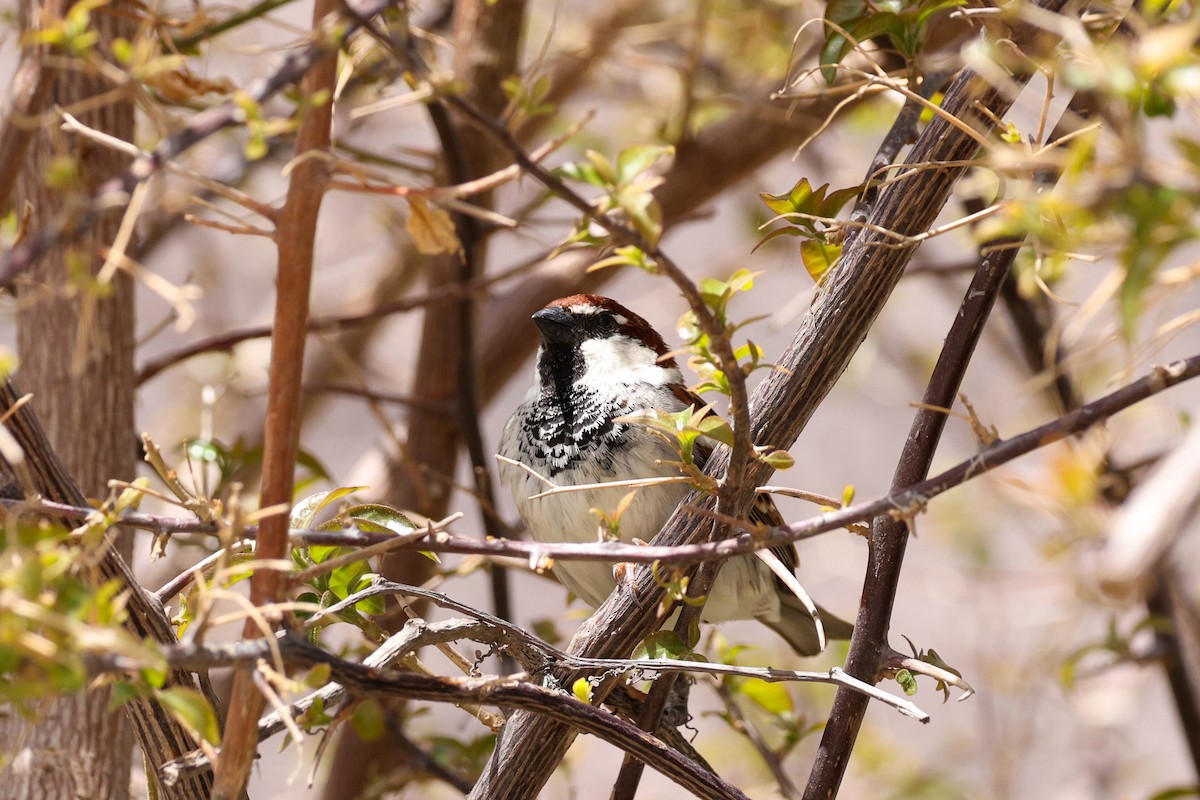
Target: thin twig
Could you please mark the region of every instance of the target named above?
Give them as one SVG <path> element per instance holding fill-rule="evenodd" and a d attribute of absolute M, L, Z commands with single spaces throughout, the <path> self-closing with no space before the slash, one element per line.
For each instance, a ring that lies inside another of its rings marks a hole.
<path fill-rule="evenodd" d="M 907 489 L 755 535 L 747 533 L 719 542 L 672 546 L 641 546 L 610 542 L 590 544 L 524 542 L 508 540 L 489 541 L 441 532 L 431 538 L 414 540 L 408 546 L 415 550 L 517 558 L 534 562 L 547 558 L 588 561 L 684 564 L 718 560 L 792 543 L 892 512 L 903 514 L 922 508 L 932 498 L 1022 456 L 1086 430 L 1137 403 L 1200 375 L 1200 355 L 1154 368 L 1150 374 L 1050 422 L 994 444 L 932 478 L 911 485 Z M 215 535 L 218 527 L 213 523 L 130 512 L 119 517 L 119 524 L 165 533 L 201 533 Z M 395 534 L 294 530 L 289 533 L 292 543 L 300 547 L 316 544 L 356 547 L 377 544 Z M 42 501 L 29 501 L 0 498 L 0 504 L 20 513 L 41 513 L 82 520 L 96 511 L 88 507 Z M 256 537 L 257 528 L 248 525 L 243 534 L 248 540 Z"/>

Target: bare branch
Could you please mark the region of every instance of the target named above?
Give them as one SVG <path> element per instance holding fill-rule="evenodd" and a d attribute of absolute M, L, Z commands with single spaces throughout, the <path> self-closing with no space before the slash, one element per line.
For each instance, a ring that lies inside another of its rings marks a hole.
<path fill-rule="evenodd" d="M 719 560 L 806 539 L 884 514 L 907 514 L 920 510 L 930 499 L 1026 454 L 1055 443 L 1097 425 L 1122 410 L 1188 380 L 1200 376 L 1200 355 L 1152 369 L 1151 374 L 1043 425 L 994 444 L 936 476 L 889 495 L 758 534 L 744 533 L 724 541 L 673 546 L 631 545 L 614 542 L 588 544 L 523 542 L 504 539 L 486 540 L 444 533 L 411 541 L 405 546 L 415 550 L 519 558 L 536 564 L 546 558 L 647 564 L 655 562 L 685 564 Z M 395 534 L 370 533 L 350 529 L 342 531 L 292 530 L 288 535 L 295 546 L 322 545 L 366 547 L 393 539 Z M 217 534 L 216 523 L 128 512 L 120 517 L 121 524 L 167 534 L 184 533 Z M 79 520 L 96 511 L 89 507 L 39 500 L 31 501 L 0 498 L 0 504 L 19 513 L 41 513 Z M 243 534 L 253 540 L 258 529 L 248 525 Z"/>

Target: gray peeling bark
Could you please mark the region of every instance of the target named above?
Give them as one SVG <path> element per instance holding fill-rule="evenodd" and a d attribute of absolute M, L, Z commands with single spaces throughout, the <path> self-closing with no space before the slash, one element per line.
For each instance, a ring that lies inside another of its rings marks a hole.
<path fill-rule="evenodd" d="M 54 250 L 34 267 L 19 288 L 18 340 L 23 388 L 34 395 L 33 402 L 52 444 L 87 495 L 105 496 L 110 477 L 132 478 L 135 458 L 133 358 L 133 287 L 124 275 L 118 275 L 104 295 L 79 286 L 80 280 L 69 276 L 78 263 L 93 275 L 102 263 L 97 251 L 112 242 L 120 219 L 120 211 L 110 214 L 74 247 Z M 55 700 L 34 725 L 10 716 L 0 723 L 0 742 L 20 742 L 15 761 L 0 784 L 0 798 L 80 797 L 123 798 L 128 796 L 133 735 L 123 713 L 108 711 L 109 691 L 98 690 Z M 92 143 L 68 137 L 52 125 L 43 125 L 29 150 L 18 180 L 17 203 L 33 205 L 29 228 L 36 231 L 54 219 L 75 196 L 87 196 L 104 181 L 123 171 L 123 157 Z M 88 69 L 65 69 L 54 75 L 48 102 L 68 109 L 112 87 Z M 127 141 L 133 138 L 133 106 L 121 99 L 78 114 L 84 123 Z M 102 46 L 117 35 L 131 38 L 134 32 L 131 8 L 119 3 L 92 12 Z M 76 161 L 78 186 L 61 191 L 46 187 L 44 178 L 53 159 L 66 156 Z M 35 4 L 23 4 L 24 30 L 38 26 L 41 9 Z M 128 557 L 131 542 L 121 543 L 122 554 Z"/>
<path fill-rule="evenodd" d="M 824 296 L 805 319 L 792 344 L 779 361 L 783 369 L 772 372 L 752 397 L 754 441 L 789 448 L 848 364 L 886 302 L 918 245 L 896 246 L 895 240 L 868 229 L 850 245 Z M 470 797 L 475 798 L 535 798 L 565 754 L 575 734 L 569 727 L 529 712 L 519 712 L 509 722 L 493 755 Z M 581 628 L 570 646 L 571 654 L 592 657 L 625 657 L 653 628 L 654 610 L 663 592 L 647 569 L 638 568 L 628 586 L 615 592 Z M 927 171 L 893 185 L 883 194 L 869 221 L 880 228 L 911 236 L 929 229 L 948 198 L 962 166 Z M 942 107 L 980 132 L 991 128 L 982 108 L 1001 118 L 1013 100 L 968 71 L 957 78 Z M 938 116 L 925 130 L 907 159 L 914 163 L 937 161 L 960 163 L 975 156 L 980 146 L 973 138 Z M 676 545 L 705 541 L 711 529 L 710 521 L 678 511 L 651 544 Z M 724 475 L 728 454 L 725 450 L 710 463 L 709 474 Z M 767 468 L 755 463 L 747 476 L 757 484 L 766 477 Z M 1029 43 L 1029 31 L 1002 31 L 1019 45 Z M 555 676 L 561 685 L 569 686 L 580 674 L 563 672 Z M 1056 12 L 1064 0 L 1047 0 L 1041 7 Z"/>

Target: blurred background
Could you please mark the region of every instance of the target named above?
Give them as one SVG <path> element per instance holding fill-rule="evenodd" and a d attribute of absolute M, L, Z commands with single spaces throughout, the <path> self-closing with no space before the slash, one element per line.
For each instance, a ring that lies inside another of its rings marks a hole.
<path fill-rule="evenodd" d="M 933 649 L 977 690 L 973 698 L 947 703 L 925 678 L 913 700 L 934 717 L 926 727 L 876 705 L 870 711 L 841 794 L 845 798 L 1153 798 L 1197 782 L 1162 669 L 1148 658 L 1153 638 L 1143 604 L 1108 600 L 1096 586 L 1095 559 L 1113 524 L 1101 465 L 1142 465 L 1173 449 L 1188 426 L 1198 389 L 1185 385 L 1128 410 L 1085 436 L 1052 445 L 939 497 L 917 519 L 892 624 L 892 647 Z M 901 102 L 894 93 L 872 93 L 832 115 L 832 101 L 769 102 L 788 76 L 819 63 L 820 26 L 800 27 L 828 11 L 822 4 L 763 0 L 594 4 L 532 0 L 525 11 L 521 87 L 551 80 L 553 109 L 524 123 L 530 150 L 586 118 L 585 128 L 545 161 L 550 167 L 639 144 L 701 139 L 710 174 L 679 151 L 654 165 L 667 224 L 662 247 L 696 279 L 754 270 L 755 288 L 734 300 L 734 317 L 763 317 L 745 331 L 772 359 L 786 348 L 818 290 L 788 237 L 754 248 L 772 217 L 758 193 L 785 193 L 801 178 L 836 189 L 859 184 Z M 180 293 L 138 285 L 138 425 L 181 465 L 184 441 L 210 443 L 241 470 L 193 462 L 192 477 L 214 489 L 222 478 L 241 480 L 253 499 L 265 404 L 269 339 L 254 338 L 184 359 L 177 355 L 189 345 L 272 322 L 275 252 L 271 239 L 202 224 L 264 226 L 244 208 L 174 175 L 157 180 L 139 228 L 139 262 Z M 978 259 L 978 231 L 966 226 L 926 242 L 842 379 L 790 451 L 798 463 L 772 482 L 840 498 L 849 486 L 860 501 L 886 493 L 918 400 Z M 414 431 L 447 407 L 424 361 L 433 316 L 450 313 L 443 302 L 312 334 L 308 355 L 299 496 L 336 486 L 368 485 L 357 497 L 412 508 L 414 491 L 401 486 L 427 454 L 408 449 Z M 1078 233 L 1088 256 L 1023 282 L 1027 302 L 1046 312 L 1072 382 L 1090 400 L 1200 346 L 1192 321 L 1198 249 L 1187 241 L 1167 254 L 1146 294 L 1133 339 L 1125 338 L 1112 276 L 1122 270 L 1120 248 Z M 581 272 L 595 252 L 550 253 L 574 230 L 578 215 L 525 177 L 498 189 L 491 208 L 520 224 L 489 234 L 484 275 L 502 277 L 478 289 L 477 373 L 484 401 L 479 427 L 490 458 L 504 422 L 532 380 L 533 307 L 602 278 Z M 444 258 L 419 253 L 406 227 L 409 208 L 401 198 L 334 190 L 325 198 L 318 230 L 312 313 L 317 319 L 367 314 L 384 303 L 423 296 L 448 282 Z M 436 186 L 437 143 L 424 107 L 371 41 L 354 41 L 335 103 L 335 155 L 405 185 Z M 1047 373 L 1029 370 L 1008 307 L 1000 305 L 991 319 L 962 390 L 981 422 L 1007 438 L 1059 415 L 1047 396 Z M 317 764 L 318 739 L 286 743 L 266 743 L 249 788 L 251 798 L 338 798 L 341 782 L 370 796 L 459 797 L 437 780 L 398 784 L 386 760 L 347 773 L 354 758 L 331 743 Z M 310 4 L 293 1 L 208 40 L 187 67 L 204 81 L 241 86 L 268 73 L 309 30 Z M 280 203 L 293 146 L 285 129 L 256 145 L 242 127 L 207 139 L 184 158 L 188 166 L 263 203 Z M 827 686 L 794 685 L 734 694 L 739 707 L 771 747 L 803 734 L 783 762 L 794 782 L 803 787 L 834 691 Z M 747 740 L 729 726 L 711 681 L 701 677 L 692 691 L 694 745 L 724 777 L 754 797 L 778 797 L 773 778 Z M 853 620 L 866 564 L 866 542 L 844 530 L 800 543 L 800 581 L 824 606 Z M 404 713 L 406 734 L 464 773 L 482 765 L 487 729 L 453 706 L 413 706 Z M 565 643 L 589 610 L 546 577 L 510 564 L 512 621 Z M 845 644 L 803 663 L 766 629 L 747 621 L 706 632 L 709 658 L 735 657 L 740 664 L 823 670 L 843 662 Z M 674 345 L 684 345 L 672 332 L 687 306 L 669 281 L 627 267 L 603 274 L 603 291 L 647 318 Z M 622 753 L 582 735 L 543 797 L 607 798 Z M 440 457 L 425 478 L 448 510 L 465 512 L 454 532 L 483 535 L 469 461 Z M 447 555 L 427 578 L 456 599 L 491 610 L 490 572 L 474 561 Z M 209 538 L 177 538 L 163 558 L 150 562 L 149 537 L 138 533 L 135 569 L 153 589 L 212 551 Z M 427 1 L 409 9 L 436 71 L 449 71 L 460 55 L 449 8 Z M 1193 97 L 1172 116 L 1146 122 L 1141 158 L 1157 158 L 1196 123 Z M 739 140 L 702 139 L 750 109 L 774 130 L 755 159 L 739 152 Z M 981 447 L 968 420 L 952 418 L 933 466 L 934 473 L 972 456 Z M 1048 89 L 1041 75 L 1023 92 L 1009 119 L 1019 132 L 1037 131 Z M 145 147 L 220 91 L 166 106 L 166 121 L 139 119 L 139 144 Z M 994 195 L 998 181 L 981 171 L 964 181 L 941 221 L 963 217 L 962 198 Z M 1099 136 L 1093 181 L 1129 152 L 1108 125 Z M 928 56 L 956 62 L 974 34 L 957 21 Z M 1189 523 L 1171 558 L 1194 588 L 1195 537 Z M 352 628 L 327 632 L 329 645 L 358 653 L 366 644 Z M 641 797 L 676 796 L 677 786 L 648 770 Z M 153 11 L 164 19 L 189 19 L 198 7 L 164 2 Z M 811 504 L 780 498 L 785 517 L 796 522 L 815 512 Z M 293 103 L 283 98 L 266 105 L 268 117 L 286 119 Z M 16 33 L 10 28 L 4 44 L 5 70 L 15 65 Z M 515 509 L 501 490 L 498 515 L 519 528 Z M 426 663 L 441 675 L 456 670 L 433 652 Z M 14 307 L 3 305 L 3 336 L 12 338 Z M 206 3 L 202 12 L 217 19 L 238 8 Z M 1060 86 L 1049 116 L 1053 120 L 1072 92 Z M 830 126 L 798 149 L 826 117 Z"/>

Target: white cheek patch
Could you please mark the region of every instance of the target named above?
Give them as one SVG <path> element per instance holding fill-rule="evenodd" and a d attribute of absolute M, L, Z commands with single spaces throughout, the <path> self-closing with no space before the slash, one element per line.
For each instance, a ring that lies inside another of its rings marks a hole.
<path fill-rule="evenodd" d="M 617 384 L 643 382 L 660 385 L 682 381 L 678 369 L 662 367 L 657 361 L 657 354 L 651 349 L 623 334 L 616 334 L 606 339 L 588 339 L 580 344 L 586 370 L 581 381 L 596 388 L 607 388 Z"/>

